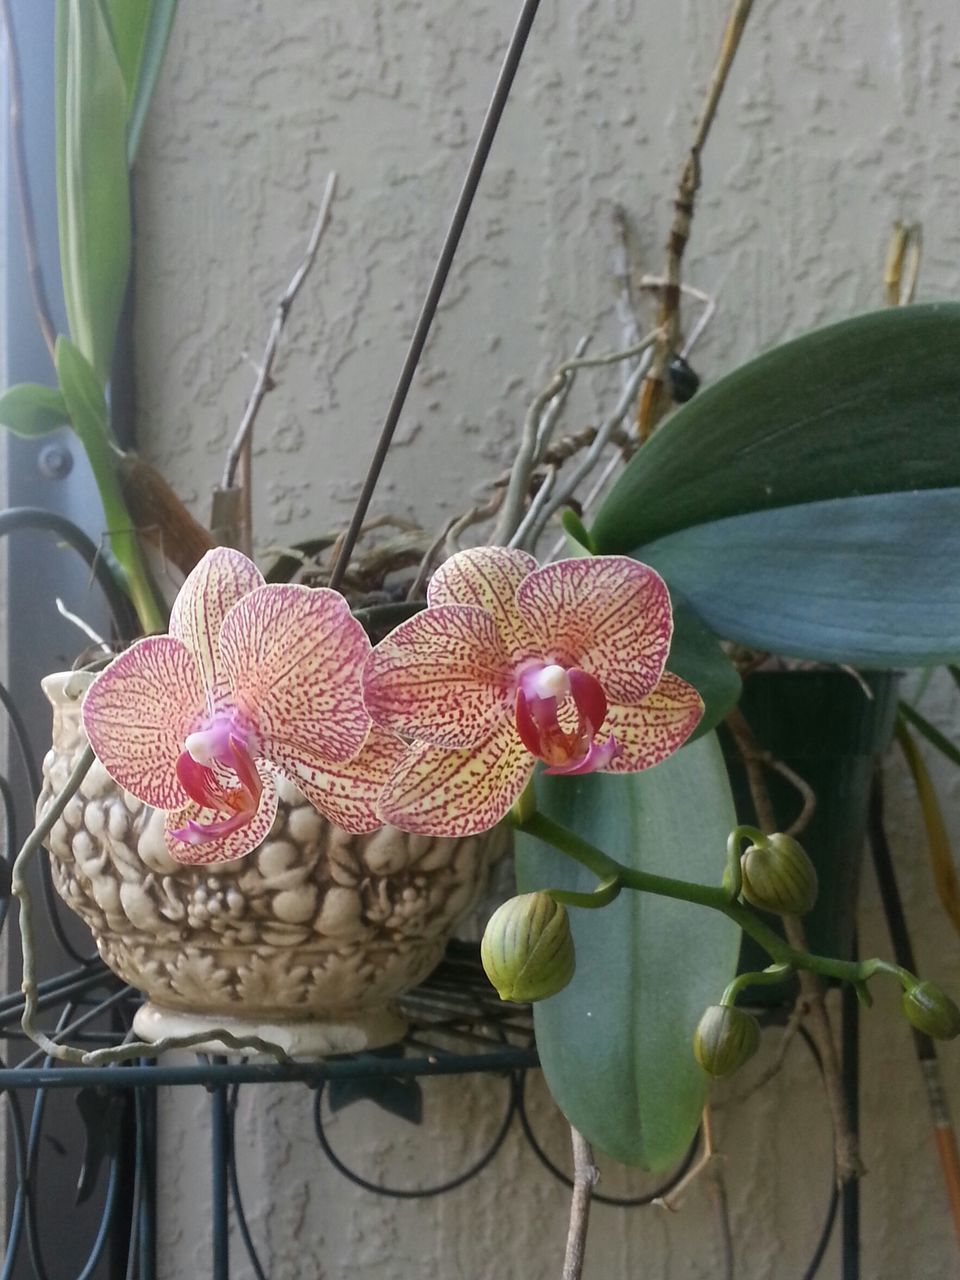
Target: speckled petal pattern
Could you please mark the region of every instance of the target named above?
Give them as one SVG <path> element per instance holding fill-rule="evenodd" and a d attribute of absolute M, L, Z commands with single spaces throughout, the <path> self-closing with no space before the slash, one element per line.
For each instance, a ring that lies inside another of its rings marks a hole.
<path fill-rule="evenodd" d="M 319 757 L 333 763 L 351 758 L 362 748 L 371 723 L 364 707 L 360 681 L 362 667 L 371 647 L 361 624 L 352 617 L 345 599 L 335 591 L 298 585 L 268 585 L 245 596 L 224 619 L 220 633 L 222 661 L 238 710 L 256 726 L 263 756 L 272 760 L 302 755 L 309 763 Z"/>
<path fill-rule="evenodd" d="M 186 735 L 196 729 L 205 709 L 205 687 L 196 659 L 180 641 L 170 636 L 154 636 L 139 640 L 121 654 L 89 685 L 82 709 L 84 727 L 96 755 L 112 778 L 141 800 L 160 809 L 180 808 L 188 797 L 177 777 L 176 768 Z"/>
<path fill-rule="evenodd" d="M 521 582 L 538 567 L 534 557 L 523 551 L 499 547 L 477 547 L 457 553 L 439 567 L 430 582 L 428 590 L 428 602 L 431 607 L 450 604 L 471 605 L 483 608 L 492 618 L 507 654 L 512 658 L 529 656 L 531 639 L 517 607 L 516 596 Z"/>
<path fill-rule="evenodd" d="M 375 722 L 396 733 L 451 748 L 468 747 L 488 736 L 493 721 L 512 713 L 512 695 L 507 695 L 512 673 L 492 618 L 486 611 L 472 606 L 449 605 L 429 608 L 401 624 L 374 649 L 366 665 L 363 678 L 365 703 Z"/>
<path fill-rule="evenodd" d="M 288 762 L 294 766 L 288 769 L 281 760 L 273 761 L 282 772 L 286 773 L 311 803 L 325 816 L 351 834 L 363 834 L 384 825 L 378 807 L 379 797 L 390 777 L 406 756 L 408 749 L 400 739 L 374 725 L 364 746 L 356 757 L 340 764 L 325 764 L 319 761 L 310 766 L 303 760 Z"/>
<path fill-rule="evenodd" d="M 239 552 L 229 548 L 217 548 L 205 554 L 188 576 L 181 587 L 171 611 L 169 634 L 181 641 L 196 657 L 208 689 L 214 699 L 224 696 L 227 692 L 221 667 L 218 638 L 222 622 L 229 611 L 243 597 L 263 585 L 263 578 L 253 562 Z"/>
<path fill-rule="evenodd" d="M 224 816 L 191 801 L 181 808 L 165 814 L 164 835 L 167 850 L 176 861 L 190 865 L 207 865 L 240 858 L 260 845 L 270 832 L 277 814 L 278 798 L 272 778 L 261 763 L 259 769 L 263 787 L 257 812 L 248 822 L 226 836 L 200 843 L 192 843 L 176 838 L 172 832 L 186 827 L 191 820 L 205 826 Z"/>
<path fill-rule="evenodd" d="M 574 559 L 555 562 L 529 575 L 518 588 L 518 608 L 530 629 L 547 651 L 542 657 L 569 666 L 579 666 L 599 679 L 610 702 L 636 704 L 658 684 L 669 651 L 673 626 L 670 599 L 665 583 L 653 569 L 629 558 L 618 556 Z"/>
<path fill-rule="evenodd" d="M 623 752 L 606 767 L 605 772 L 620 773 L 640 771 L 658 763 L 679 749 L 696 727 L 702 717 L 703 703 L 697 691 L 689 684 L 671 673 L 665 673 L 656 688 L 636 706 L 609 705 L 602 732 L 615 737 Z"/>
<path fill-rule="evenodd" d="M 428 835 L 461 836 L 487 831 L 504 817 L 532 773 L 534 762 L 510 721 L 501 721 L 483 743 L 466 750 L 448 750 L 424 743 L 415 743 L 383 792 L 379 808 L 383 819 L 409 832 Z"/>

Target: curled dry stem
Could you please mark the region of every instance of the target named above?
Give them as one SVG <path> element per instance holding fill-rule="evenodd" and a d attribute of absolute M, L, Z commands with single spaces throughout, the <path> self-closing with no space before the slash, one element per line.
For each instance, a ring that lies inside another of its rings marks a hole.
<path fill-rule="evenodd" d="M 523 511 L 533 468 L 548 441 L 548 432 L 540 428 L 543 420 L 556 421 L 558 410 L 554 411 L 550 420 L 551 403 L 568 395 L 571 380 L 580 369 L 606 366 L 641 356 L 656 341 L 659 330 L 653 330 L 631 347 L 595 356 L 575 355 L 557 368 L 545 386 L 532 401 L 525 418 L 520 444 L 512 467 L 502 508 L 491 541 L 498 545 L 516 545 L 513 540 L 523 517 Z M 586 346 L 586 339 L 581 339 L 578 350 Z"/>
<path fill-rule="evenodd" d="M 19 917 L 22 953 L 22 989 L 25 1003 L 20 1025 L 24 1032 L 48 1057 L 58 1061 L 86 1066 L 107 1065 L 142 1057 L 158 1056 L 168 1049 L 220 1045 L 228 1049 L 253 1051 L 269 1055 L 281 1062 L 288 1061 L 288 1054 L 279 1046 L 255 1036 L 238 1037 L 225 1029 L 216 1028 L 182 1037 L 167 1037 L 154 1043 L 129 1042 L 119 1046 L 90 1051 L 62 1043 L 46 1034 L 36 1023 L 39 996 L 36 967 L 33 902 L 27 878 L 28 866 L 41 848 L 71 799 L 79 790 L 95 759 L 92 748 L 87 746 L 81 754 L 60 791 L 53 797 L 21 848 L 11 870 L 11 888 L 20 905 Z"/>

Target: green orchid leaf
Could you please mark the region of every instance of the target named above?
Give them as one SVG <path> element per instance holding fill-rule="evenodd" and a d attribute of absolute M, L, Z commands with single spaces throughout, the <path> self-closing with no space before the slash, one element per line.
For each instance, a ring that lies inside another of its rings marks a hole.
<path fill-rule="evenodd" d="M 900 715 L 930 743 L 933 747 L 955 765 L 960 767 L 960 748 L 947 737 L 907 702 L 901 700 L 899 707 Z"/>
<path fill-rule="evenodd" d="M 590 535 L 579 516 L 569 508 L 565 508 L 561 516 L 561 523 L 567 537 L 573 555 L 596 554 L 590 536 Z"/>
<path fill-rule="evenodd" d="M 127 88 L 100 0 L 58 0 L 56 25 L 57 181 L 62 282 L 71 336 L 104 386 L 108 377 L 131 261 L 130 197 L 127 158 Z"/>
<path fill-rule="evenodd" d="M 740 932 L 722 915 L 699 906 L 624 890 L 608 907 L 591 911 L 569 910 L 578 963 L 572 983 L 559 994 L 534 1006 L 537 1044 L 548 1087 L 569 1121 L 599 1150 L 628 1164 L 663 1170 L 680 1159 L 697 1130 L 708 1082 L 692 1055 L 692 1037 L 703 1010 L 716 1001 L 736 969 Z M 678 878 L 720 883 L 727 837 L 736 823 L 728 779 L 715 735 L 708 735 L 646 773 L 618 776 L 592 774 L 577 778 L 538 776 L 536 785 L 539 808 L 624 863 Z M 517 884 L 522 892 L 551 888 L 585 893 L 597 887 L 591 874 L 535 838 L 516 833 Z"/>
<path fill-rule="evenodd" d="M 9 388 L 0 397 L 0 424 L 21 437 L 32 438 L 42 436 L 68 423 L 69 416 L 65 402 L 59 390 L 38 384 L 20 384 Z"/>
<path fill-rule="evenodd" d="M 141 546 L 119 484 L 117 465 L 121 456 L 112 440 L 107 406 L 99 379 L 90 363 L 78 348 L 62 335 L 56 340 L 55 363 L 61 391 L 74 429 L 84 448 L 100 494 L 109 546 L 104 552 L 136 609 L 145 633 L 164 630 L 166 621 L 144 562 Z"/>
<path fill-rule="evenodd" d="M 101 0 L 109 25 L 116 55 L 126 85 L 128 121 L 127 155 L 129 164 L 133 163 L 152 94 L 159 74 L 176 10 L 176 0 Z"/>
<path fill-rule="evenodd" d="M 682 530 L 641 548 L 637 555 L 657 569 L 717 635 L 756 649 L 792 657 L 878 668 L 932 665 L 960 659 L 960 580 L 954 568 L 960 561 L 960 488 L 926 489 L 805 504 L 738 516 Z"/>
<path fill-rule="evenodd" d="M 960 387 L 956 354 L 960 347 L 960 304 L 938 304 L 891 308 L 820 329 L 770 351 L 709 386 L 679 410 L 633 458 L 603 504 L 590 533 L 599 553 L 627 552 L 676 531 L 736 515 L 843 497 L 960 485 Z"/>
<path fill-rule="evenodd" d="M 674 628 L 667 669 L 690 683 L 698 690 L 705 703 L 704 715 L 691 740 L 695 740 L 717 726 L 739 699 L 742 686 L 739 673 L 722 648 L 718 637 L 708 628 L 691 608 L 681 600 L 673 598 Z"/>

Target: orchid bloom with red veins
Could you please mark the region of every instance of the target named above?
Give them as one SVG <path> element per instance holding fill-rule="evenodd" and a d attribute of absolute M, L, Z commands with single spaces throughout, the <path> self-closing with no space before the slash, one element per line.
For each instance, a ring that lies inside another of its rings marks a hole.
<path fill-rule="evenodd" d="M 538 759 L 546 764 L 548 773 L 635 772 L 655 765 L 678 749 L 698 724 L 704 707 L 696 689 L 664 669 L 672 634 L 672 612 L 666 585 L 653 569 L 625 557 L 580 558 L 541 567 L 523 551 L 483 546 L 456 554 L 437 570 L 428 588 L 428 608 L 399 626 L 373 650 L 363 676 L 365 703 L 375 723 L 413 741 L 409 753 L 386 785 L 379 804 L 383 819 L 415 833 L 458 836 L 487 830 L 504 817 L 525 786 Z"/>
<path fill-rule="evenodd" d="M 363 704 L 360 677 L 371 643 L 342 596 L 333 591 L 294 585 L 267 585 L 253 563 L 239 552 L 221 547 L 207 553 L 185 580 L 172 610 L 168 635 L 144 637 L 116 658 L 89 687 L 82 709 L 84 727 L 95 753 L 114 780 L 144 802 L 166 812 L 165 837 L 169 853 L 180 862 L 205 864 L 241 857 L 262 842 L 273 825 L 277 808 L 275 774 L 290 778 L 322 814 L 352 833 L 366 832 L 382 825 L 375 802 L 390 772 L 404 755 L 403 744 L 372 725 Z"/>

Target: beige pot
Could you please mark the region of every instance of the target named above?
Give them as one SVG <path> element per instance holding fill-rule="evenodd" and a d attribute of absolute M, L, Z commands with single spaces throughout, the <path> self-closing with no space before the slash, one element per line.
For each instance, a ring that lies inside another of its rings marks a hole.
<path fill-rule="evenodd" d="M 475 904 L 503 842 L 500 832 L 459 840 L 412 836 L 389 826 L 363 837 L 349 835 L 320 816 L 293 785 L 278 779 L 280 803 L 274 828 L 259 849 L 235 861 L 195 868 L 176 863 L 165 850 L 161 814 L 122 790 L 96 761 L 48 839 L 54 882 L 61 897 L 89 925 L 102 958 L 117 975 L 147 994 L 148 1002 L 137 1013 L 134 1030 L 146 1040 L 219 1028 L 268 1040 L 299 1057 L 351 1052 L 397 1041 L 406 1027 L 390 1000 L 424 979 L 439 961 L 455 925 Z M 42 686 L 53 707 L 53 745 L 43 764 L 44 783 L 38 813 L 63 785 L 85 745 L 79 707 L 92 677 L 87 673 L 61 673 L 47 677 Z"/>

